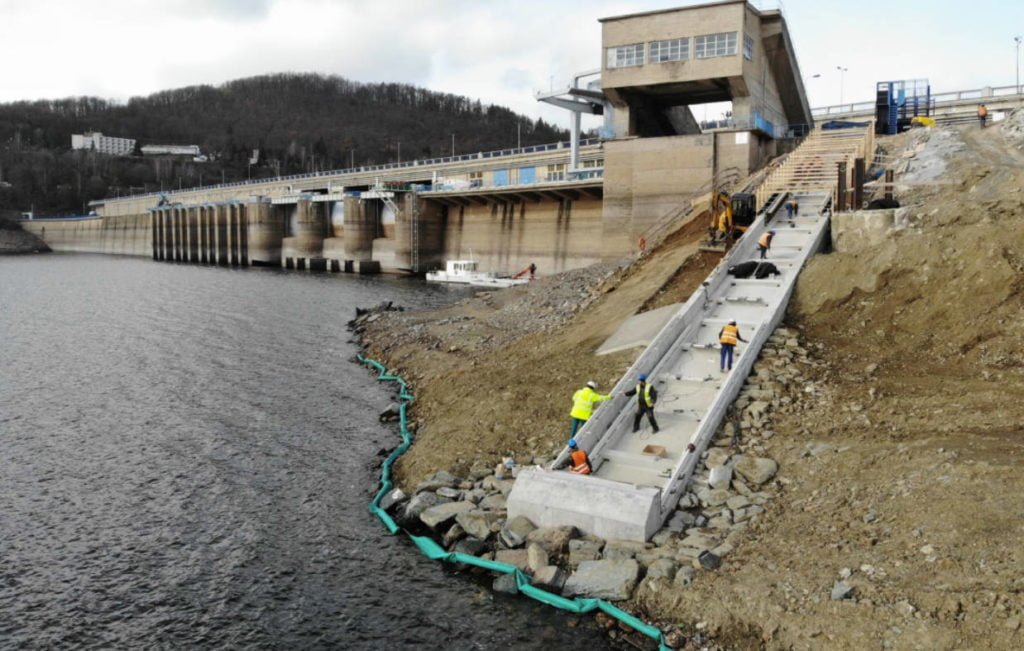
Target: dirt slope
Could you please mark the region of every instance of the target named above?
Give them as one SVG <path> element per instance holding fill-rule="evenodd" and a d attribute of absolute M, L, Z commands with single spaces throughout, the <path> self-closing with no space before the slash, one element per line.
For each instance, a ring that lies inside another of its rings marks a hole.
<path fill-rule="evenodd" d="M 387 314 L 370 325 L 362 338 L 369 354 L 403 372 L 414 384 L 417 396 L 415 417 L 420 425 L 415 446 L 398 462 L 397 475 L 405 485 L 412 485 L 441 468 L 467 468 L 476 463 L 492 465 L 502 456 L 513 453 L 523 462 L 548 457 L 563 446 L 568 433 L 571 394 L 592 378 L 607 392 L 641 351 L 637 350 L 599 357 L 592 353 L 626 319 L 637 312 L 655 293 L 681 299 L 707 275 L 703 256 L 697 256 L 696 242 L 703 234 L 704 224 L 695 221 L 681 229 L 642 263 L 623 270 L 609 264 L 543 278 L 526 287 L 482 293 L 472 300 L 434 312 Z"/>
<path fill-rule="evenodd" d="M 665 587 L 643 593 L 637 603 L 652 619 L 698 627 L 714 634 L 721 647 L 751 649 L 1011 649 L 1024 647 L 1024 472 L 1024 190 L 1024 160 L 1013 128 L 954 131 L 958 146 L 936 150 L 928 174 L 908 169 L 899 198 L 909 208 L 909 226 L 871 249 L 818 256 L 802 274 L 788 321 L 816 359 L 799 412 L 775 416 L 772 437 L 755 443 L 781 464 L 769 510 L 740 539 L 720 570 L 701 573 L 688 589 Z M 426 424 L 400 472 L 409 485 L 434 470 L 494 461 L 498 454 L 515 450 L 520 458 L 548 454 L 564 440 L 568 395 L 588 378 L 609 388 L 636 353 L 597 358 L 590 353 L 622 320 L 639 309 L 682 298 L 706 274 L 705 263 L 693 255 L 699 229 L 693 228 L 626 273 L 613 271 L 590 298 L 584 280 L 548 279 L 526 290 L 485 297 L 438 314 L 389 316 L 366 332 L 369 350 L 413 377 L 419 396 L 415 416 Z M 557 294 L 570 286 L 580 297 L 534 328 L 518 307 L 534 305 L 538 295 Z M 917 135 L 888 143 L 918 149 L 925 159 L 930 147 Z M 831 600 L 830 591 L 843 578 L 853 588 L 852 599 Z M 474 327 L 486 327 L 491 339 L 463 336 Z M 423 339 L 413 328 L 416 318 L 433 339 Z M 437 324 L 454 316 L 470 320 Z"/>
<path fill-rule="evenodd" d="M 822 391 L 811 408 L 799 416 L 781 416 L 773 426 L 776 436 L 762 444 L 782 467 L 775 506 L 730 559 L 725 572 L 701 578 L 687 593 L 670 591 L 646 600 L 650 612 L 667 617 L 697 617 L 737 648 L 784 648 L 1009 649 L 1024 646 L 1020 628 L 1024 605 L 1024 523 L 1024 341 L 1024 164 L 1014 142 L 1007 142 L 999 129 L 958 131 L 965 148 L 950 159 L 944 176 L 910 187 L 901 198 L 909 208 L 911 227 L 867 250 L 818 256 L 801 277 L 790 317 L 824 365 L 812 382 Z M 832 601 L 830 589 L 846 574 L 855 599 Z"/>

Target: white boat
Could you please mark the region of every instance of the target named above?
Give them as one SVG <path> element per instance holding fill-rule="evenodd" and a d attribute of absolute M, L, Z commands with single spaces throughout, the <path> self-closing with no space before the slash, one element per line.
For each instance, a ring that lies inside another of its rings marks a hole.
<path fill-rule="evenodd" d="M 444 270 L 431 271 L 426 273 L 426 280 L 434 282 L 443 282 L 469 284 L 473 286 L 493 288 L 506 288 L 528 283 L 531 279 L 524 277 L 511 277 L 507 275 L 501 275 L 491 272 L 478 271 L 477 262 L 473 260 L 448 260 Z"/>
<path fill-rule="evenodd" d="M 443 282 L 469 284 L 474 280 L 478 280 L 489 277 L 493 277 L 493 274 L 479 271 L 475 260 L 447 260 L 444 270 L 430 271 L 426 273 L 426 280 L 434 282 Z"/>

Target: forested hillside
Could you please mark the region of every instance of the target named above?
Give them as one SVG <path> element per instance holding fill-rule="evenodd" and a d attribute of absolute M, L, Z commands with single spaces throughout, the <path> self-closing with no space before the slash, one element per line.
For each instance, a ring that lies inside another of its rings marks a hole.
<path fill-rule="evenodd" d="M 523 146 L 566 139 L 568 134 L 540 120 L 533 121 L 500 106 L 486 106 L 469 98 L 430 91 L 405 84 L 362 84 L 338 77 L 307 74 L 279 74 L 236 80 L 217 87 L 197 86 L 166 91 L 120 103 L 89 97 L 0 104 L 0 208 L 49 214 L 81 213 L 88 201 L 109 196 L 346 167 L 439 156 L 451 154 L 453 138 L 456 153 L 514 147 L 519 136 Z M 95 130 L 105 135 L 138 139 L 138 146 L 149 144 L 197 144 L 211 160 L 201 163 L 179 157 L 114 157 L 70 149 L 70 135 Z M 256 165 L 248 165 L 254 149 L 261 151 Z"/>

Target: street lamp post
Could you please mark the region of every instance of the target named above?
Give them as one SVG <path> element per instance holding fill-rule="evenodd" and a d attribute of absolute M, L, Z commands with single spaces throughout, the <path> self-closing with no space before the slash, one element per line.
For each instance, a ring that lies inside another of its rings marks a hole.
<path fill-rule="evenodd" d="M 1021 36 L 1015 36 L 1014 39 L 1016 47 L 1016 55 L 1015 59 L 1016 67 L 1016 82 L 1015 89 L 1017 95 L 1021 95 L 1020 78 L 1020 48 L 1023 40 Z"/>
<path fill-rule="evenodd" d="M 836 69 L 840 71 L 841 78 L 840 89 L 840 100 L 839 104 L 842 105 L 844 104 L 844 82 L 845 74 L 848 70 L 848 68 L 841 66 L 837 66 Z"/>

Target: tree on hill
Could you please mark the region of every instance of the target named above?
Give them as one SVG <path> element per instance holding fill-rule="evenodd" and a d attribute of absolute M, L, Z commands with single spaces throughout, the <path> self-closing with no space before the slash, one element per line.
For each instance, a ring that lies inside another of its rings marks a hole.
<path fill-rule="evenodd" d="M 400 149 L 403 159 L 439 157 L 450 154 L 453 133 L 458 152 L 485 151 L 514 147 L 518 136 L 524 146 L 568 139 L 567 133 L 541 120 L 533 121 L 504 107 L 484 105 L 478 100 L 397 83 L 364 84 L 335 76 L 287 73 L 241 79 L 216 86 L 201 85 L 159 92 L 120 103 L 91 97 L 0 103 L 0 166 L 12 187 L 0 187 L 0 207 L 18 210 L 33 203 L 41 214 L 80 213 L 87 201 L 110 194 L 188 187 L 206 183 L 260 178 L 397 161 Z M 196 144 L 212 158 L 207 164 L 188 160 L 116 158 L 70 149 L 70 135 L 95 130 L 111 136 L 135 138 L 141 144 Z M 260 149 L 260 164 L 249 167 L 252 149 Z"/>

